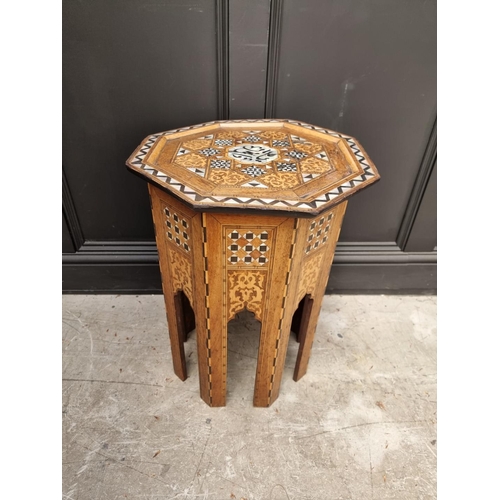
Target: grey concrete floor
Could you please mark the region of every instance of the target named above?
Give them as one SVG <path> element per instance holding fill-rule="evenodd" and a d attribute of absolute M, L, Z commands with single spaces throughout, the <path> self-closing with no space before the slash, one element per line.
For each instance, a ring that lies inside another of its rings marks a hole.
<path fill-rule="evenodd" d="M 72 296 L 63 296 L 63 498 L 68 500 L 135 499 L 224 500 L 388 499 L 407 500 L 436 498 L 436 297 L 390 296 L 325 296 L 308 372 L 297 384 L 291 379 L 298 344 L 291 339 L 279 398 L 271 408 L 252 407 L 259 324 L 246 312 L 230 323 L 227 407 L 210 409 L 199 397 L 194 333 L 186 344 L 189 379 L 182 383 L 173 372 L 162 296 Z"/>

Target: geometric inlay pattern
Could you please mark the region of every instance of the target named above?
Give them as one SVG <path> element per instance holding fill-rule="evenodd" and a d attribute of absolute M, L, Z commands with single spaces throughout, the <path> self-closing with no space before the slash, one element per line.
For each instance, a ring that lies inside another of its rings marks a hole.
<path fill-rule="evenodd" d="M 251 176 L 251 177 L 255 177 L 260 176 L 265 173 L 265 170 L 255 166 L 251 166 L 243 169 L 241 171 Z"/>
<path fill-rule="evenodd" d="M 307 245 L 305 249 L 305 253 L 307 254 L 325 244 L 328 239 L 328 235 L 330 228 L 331 222 L 333 215 L 331 212 L 330 214 L 318 217 L 311 222 L 309 228 L 309 234 L 307 238 Z"/>
<path fill-rule="evenodd" d="M 219 153 L 219 151 L 215 149 L 211 148 L 204 148 L 206 149 L 202 149 L 198 152 L 206 156 L 213 156 Z"/>
<path fill-rule="evenodd" d="M 188 170 L 202 177 L 206 176 L 205 175 L 205 169 L 193 168 L 188 168 Z"/>
<path fill-rule="evenodd" d="M 216 169 L 230 169 L 231 165 L 231 161 L 229 160 L 210 160 L 210 167 Z"/>
<path fill-rule="evenodd" d="M 278 171 L 285 172 L 297 172 L 297 166 L 295 163 L 277 162 L 276 165 Z"/>
<path fill-rule="evenodd" d="M 269 242 L 269 235 L 267 231 L 260 232 L 242 229 L 233 229 L 226 233 L 227 254 L 229 263 L 235 265 L 241 264 L 252 265 L 258 265 L 263 266 L 268 262 Z"/>
<path fill-rule="evenodd" d="M 214 143 L 217 146 L 229 146 L 233 145 L 233 140 L 231 139 L 217 139 L 219 140 L 215 140 Z"/>
<path fill-rule="evenodd" d="M 294 150 L 293 150 L 289 152 L 288 151 L 288 156 L 289 156 L 295 159 L 302 159 L 306 157 L 307 157 L 307 155 L 306 153 Z"/>
<path fill-rule="evenodd" d="M 143 175 L 195 207 L 220 207 L 265 209 L 274 212 L 317 213 L 354 193 L 379 179 L 378 172 L 355 139 L 337 132 L 294 120 L 272 119 L 214 121 L 154 134 L 147 137 L 126 162 L 129 168 Z M 304 189 L 304 185 L 313 182 L 310 190 Z M 256 130 L 247 130 L 245 126 L 254 125 Z"/>
<path fill-rule="evenodd" d="M 250 187 L 254 188 L 258 187 L 263 189 L 267 189 L 268 187 L 268 186 L 261 183 L 256 180 L 255 181 L 251 181 L 247 183 L 242 185 L 242 187 Z"/>
<path fill-rule="evenodd" d="M 190 252 L 189 239 L 189 226 L 187 221 L 176 213 L 168 208 L 164 208 L 164 212 L 166 217 L 167 235 L 168 239 L 187 252 Z"/>
<path fill-rule="evenodd" d="M 260 136 L 252 135 L 247 137 L 246 138 L 245 136 L 244 141 L 249 142 L 260 142 L 261 140 Z"/>

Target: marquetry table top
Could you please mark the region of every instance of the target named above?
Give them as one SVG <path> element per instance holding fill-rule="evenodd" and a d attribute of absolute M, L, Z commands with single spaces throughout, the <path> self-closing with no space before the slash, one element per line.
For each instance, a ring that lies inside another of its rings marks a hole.
<path fill-rule="evenodd" d="M 295 213 L 302 216 L 315 215 L 339 203 L 366 186 L 371 185 L 380 178 L 377 170 L 359 143 L 352 137 L 326 129 L 295 121 L 272 119 L 268 120 L 248 120 L 216 121 L 150 135 L 144 140 L 127 161 L 127 165 L 131 170 L 144 176 L 147 180 L 172 193 L 196 210 L 227 209 L 255 209 L 276 212 Z"/>

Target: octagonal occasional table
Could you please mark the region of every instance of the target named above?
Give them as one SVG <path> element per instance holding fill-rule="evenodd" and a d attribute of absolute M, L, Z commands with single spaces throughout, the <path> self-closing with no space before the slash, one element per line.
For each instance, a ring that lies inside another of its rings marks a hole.
<path fill-rule="evenodd" d="M 200 391 L 201 397 L 209 406 L 224 406 L 226 399 L 227 349 L 227 324 L 240 311 L 247 309 L 261 322 L 261 329 L 253 405 L 260 407 L 270 406 L 278 396 L 292 322 L 300 343 L 293 379 L 298 381 L 306 372 L 316 327 L 334 253 L 347 203 L 347 198 L 379 179 L 377 170 L 355 138 L 329 130 L 290 120 L 253 120 L 216 121 L 150 135 L 138 147 L 127 162 L 127 166 L 148 181 L 175 374 L 183 381 L 187 378 L 184 347 L 188 332 L 196 328 Z"/>

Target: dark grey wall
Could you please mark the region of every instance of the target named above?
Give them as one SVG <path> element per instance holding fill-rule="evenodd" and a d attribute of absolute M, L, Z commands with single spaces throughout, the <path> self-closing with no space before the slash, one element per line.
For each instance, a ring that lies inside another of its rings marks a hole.
<path fill-rule="evenodd" d="M 297 119 L 353 135 L 360 140 L 382 174 L 382 181 L 355 197 L 349 205 L 328 290 L 351 292 L 433 293 L 436 286 L 435 222 L 436 102 L 436 2 L 427 0 L 314 0 L 198 0 L 194 2 L 135 0 L 66 0 L 63 4 L 63 290 L 70 292 L 87 291 L 160 292 L 160 282 L 146 184 L 125 170 L 124 161 L 147 134 L 214 119 L 275 117 Z"/>
<path fill-rule="evenodd" d="M 268 45 L 268 25 L 270 5 L 270 0 L 243 0 L 232 2 L 229 9 L 229 92 L 230 96 L 229 119 L 258 119 L 264 116 L 266 85 L 266 72 Z"/>
<path fill-rule="evenodd" d="M 434 2 L 390 0 L 317 0 L 313 2 L 301 0 L 285 0 L 283 9 L 276 105 L 276 116 L 294 118 L 343 132 L 359 139 L 381 173 L 382 181 L 359 196 L 352 199 L 343 224 L 341 239 L 345 241 L 395 241 L 435 118 L 436 108 L 436 18 Z"/>
<path fill-rule="evenodd" d="M 63 254 L 66 253 L 71 253 L 75 251 L 75 249 L 68 226 L 65 215 L 63 212 L 62 217 L 62 250 Z"/>
<path fill-rule="evenodd" d="M 215 15 L 215 6 L 213 0 L 198 0 L 194 3 L 150 0 L 87 0 L 83 2 L 67 0 L 63 4 L 64 10 L 63 41 L 63 163 L 83 234 L 87 240 L 151 240 L 153 232 L 146 186 L 124 170 L 124 161 L 147 134 L 212 119 L 217 114 Z"/>
<path fill-rule="evenodd" d="M 404 249 L 408 252 L 425 252 L 431 249 L 435 249 L 437 245 L 437 163 L 434 163 L 417 212 L 416 212 L 411 231 Z"/>

